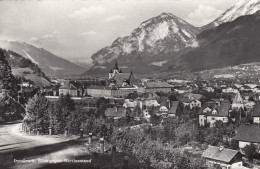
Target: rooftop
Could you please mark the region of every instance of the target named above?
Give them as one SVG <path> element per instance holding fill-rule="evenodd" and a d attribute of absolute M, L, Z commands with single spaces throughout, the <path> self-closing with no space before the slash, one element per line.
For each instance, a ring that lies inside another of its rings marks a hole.
<path fill-rule="evenodd" d="M 218 106 L 213 102 L 209 102 L 204 104 L 203 105 L 200 109 L 200 113 L 198 114 L 204 114 L 210 116 L 224 117 L 228 117 L 229 115 L 230 105 L 232 105 L 228 102 L 221 102 L 220 106 Z M 203 113 L 203 110 L 208 107 L 213 110 L 215 109 L 217 112 L 217 114 L 212 114 L 212 112 L 206 113 L 208 114 Z"/>
<path fill-rule="evenodd" d="M 77 89 L 74 85 L 69 83 L 70 84 L 67 83 L 63 85 L 59 88 L 62 89 L 66 89 L 73 90 L 77 90 Z"/>
<path fill-rule="evenodd" d="M 248 142 L 255 143 L 260 143 L 260 125 L 253 125 L 255 124 L 251 125 L 241 124 L 238 129 L 238 131 L 234 139 L 236 140 Z"/>
<path fill-rule="evenodd" d="M 170 108 L 168 113 L 172 114 L 176 114 L 177 109 L 179 104 L 179 101 L 171 101 L 171 108 Z"/>
<path fill-rule="evenodd" d="M 231 162 L 232 159 L 237 155 L 238 151 L 236 150 L 228 149 L 226 148 L 220 149 L 220 147 L 210 146 L 209 145 L 208 149 L 203 152 L 202 157 L 210 159 L 219 161 L 227 163 Z"/>

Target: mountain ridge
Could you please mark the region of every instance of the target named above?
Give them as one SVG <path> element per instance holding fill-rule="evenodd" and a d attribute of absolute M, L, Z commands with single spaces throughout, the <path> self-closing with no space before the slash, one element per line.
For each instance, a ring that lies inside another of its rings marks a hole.
<path fill-rule="evenodd" d="M 239 0 L 235 5 L 228 9 L 223 13 L 216 19 L 212 22 L 206 25 L 201 27 L 201 30 L 211 29 L 212 28 L 220 25 L 224 23 L 233 21 L 239 17 L 253 14 L 259 10 L 260 10 L 260 0 Z"/>
<path fill-rule="evenodd" d="M 183 51 L 183 49 L 188 48 L 198 47 L 198 44 L 196 40 L 196 35 L 199 31 L 199 28 L 193 26 L 187 22 L 177 17 L 172 14 L 166 13 L 162 13 L 162 14 L 145 21 L 140 24 L 140 26 L 133 30 L 131 34 L 127 36 L 121 38 L 117 38 L 110 46 L 103 48 L 94 54 L 92 56 L 94 66 L 85 74 L 94 74 L 98 73 L 107 72 L 112 66 L 111 62 L 118 60 L 122 67 L 127 67 L 142 73 L 148 72 L 155 69 L 159 69 L 166 63 L 170 60 L 175 60 Z M 169 54 L 174 54 L 170 56 Z"/>
<path fill-rule="evenodd" d="M 8 41 L 4 40 L 6 41 L 1 40 L 0 42 L 0 46 L 4 49 L 13 51 L 21 55 L 26 58 L 30 59 L 30 60 L 38 65 L 47 76 L 57 76 L 67 74 L 79 74 L 84 73 L 85 69 L 69 61 L 59 57 L 50 52 L 45 49 L 41 48 L 38 48 L 30 44 L 24 43 L 26 42 Z"/>

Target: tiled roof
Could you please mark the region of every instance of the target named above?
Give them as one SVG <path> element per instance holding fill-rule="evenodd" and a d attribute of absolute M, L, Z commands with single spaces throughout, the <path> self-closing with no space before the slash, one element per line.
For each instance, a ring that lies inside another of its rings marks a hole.
<path fill-rule="evenodd" d="M 255 143 L 260 143 L 260 125 L 251 125 L 241 124 L 238 129 L 238 131 L 234 139 L 240 141 Z"/>
<path fill-rule="evenodd" d="M 237 155 L 238 151 L 236 150 L 235 150 L 224 148 L 220 151 L 220 147 L 210 146 L 209 147 L 209 148 L 203 152 L 202 157 L 210 159 L 215 160 L 222 162 L 228 163 L 231 162 L 232 159 Z"/>
<path fill-rule="evenodd" d="M 127 80 L 127 83 L 129 83 L 130 75 L 132 74 L 128 73 L 118 73 L 120 74 L 115 74 L 115 76 L 111 79 L 114 79 L 116 82 L 116 86 L 122 86 L 124 80 Z"/>
<path fill-rule="evenodd" d="M 217 107 L 217 113 L 218 111 L 217 115 L 223 117 L 227 117 L 229 114 L 230 107 L 230 103 L 228 102 L 222 102 L 220 106 Z"/>

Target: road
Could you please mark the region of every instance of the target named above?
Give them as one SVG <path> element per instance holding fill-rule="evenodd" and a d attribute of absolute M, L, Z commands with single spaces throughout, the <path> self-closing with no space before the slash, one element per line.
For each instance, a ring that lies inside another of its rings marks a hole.
<path fill-rule="evenodd" d="M 91 154 L 84 149 L 84 144 L 82 141 L 72 140 L 66 140 L 58 138 L 55 138 L 55 136 L 29 136 L 21 132 L 20 129 L 21 123 L 14 124 L 10 124 L 0 125 L 0 167 L 16 169 L 22 169 L 51 168 L 60 168 L 60 166 L 66 166 L 64 168 L 82 168 L 91 167 L 88 161 L 91 159 L 90 155 Z M 64 162 L 70 160 L 81 159 L 86 160 L 82 163 Z"/>
<path fill-rule="evenodd" d="M 19 123 L 17 124 L 12 124 L 0 125 L 0 152 L 1 154 L 7 152 L 13 151 L 16 150 L 20 150 L 37 146 L 44 144 L 36 140 L 18 135 L 12 132 L 13 128 L 16 128 L 20 126 L 21 124 Z"/>

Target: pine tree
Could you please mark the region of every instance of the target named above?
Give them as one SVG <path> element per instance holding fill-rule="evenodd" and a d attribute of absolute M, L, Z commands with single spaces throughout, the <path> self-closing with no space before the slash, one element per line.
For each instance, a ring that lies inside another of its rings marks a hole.
<path fill-rule="evenodd" d="M 6 61 L 7 54 L 8 53 L 4 50 L 0 48 L 0 86 L 2 89 L 6 89 L 12 97 L 16 97 L 17 96 L 17 92 L 19 87 L 17 81 L 13 75 L 11 69 L 10 64 L 9 66 L 7 59 Z"/>

